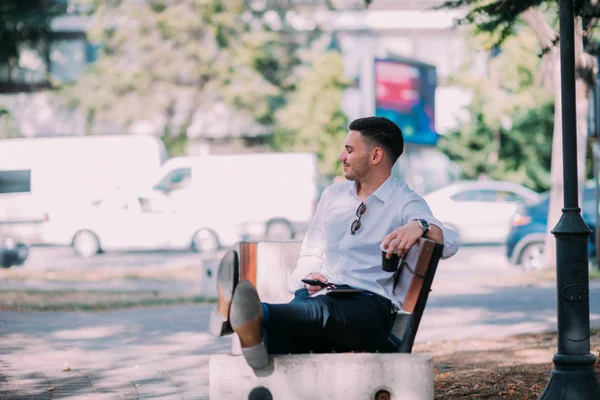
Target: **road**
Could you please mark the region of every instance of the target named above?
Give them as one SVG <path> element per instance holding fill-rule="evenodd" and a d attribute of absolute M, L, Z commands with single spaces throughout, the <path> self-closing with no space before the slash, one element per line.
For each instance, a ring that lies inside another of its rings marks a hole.
<path fill-rule="evenodd" d="M 124 252 L 115 252 L 99 254 L 89 258 L 84 258 L 76 256 L 70 247 L 45 247 L 35 246 L 30 249 L 30 253 L 24 267 L 28 269 L 55 270 L 74 268 L 87 268 L 113 266 L 141 267 L 150 266 L 160 266 L 171 267 L 191 265 L 197 262 L 199 258 L 205 257 L 191 251 L 168 251 Z"/>

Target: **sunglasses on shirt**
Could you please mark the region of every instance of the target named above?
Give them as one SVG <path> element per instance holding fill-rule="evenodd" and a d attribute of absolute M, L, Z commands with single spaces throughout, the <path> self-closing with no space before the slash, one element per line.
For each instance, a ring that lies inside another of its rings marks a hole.
<path fill-rule="evenodd" d="M 353 221 L 352 225 L 351 226 L 351 235 L 355 235 L 356 232 L 360 229 L 362 225 L 361 222 L 361 218 L 366 212 L 367 208 L 365 203 L 361 203 L 358 207 L 356 211 L 356 213 L 357 219 Z"/>

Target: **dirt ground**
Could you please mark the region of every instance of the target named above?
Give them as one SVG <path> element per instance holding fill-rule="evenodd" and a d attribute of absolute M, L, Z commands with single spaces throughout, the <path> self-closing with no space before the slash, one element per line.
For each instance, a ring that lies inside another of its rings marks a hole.
<path fill-rule="evenodd" d="M 553 367 L 552 358 L 557 349 L 557 337 L 555 333 L 521 335 L 503 339 L 459 341 L 427 344 L 423 343 L 416 343 L 413 352 L 434 353 L 436 400 L 475 399 L 491 399 L 522 400 L 537 399 L 544 389 L 549 379 Z M 593 332 L 591 339 L 591 352 L 600 357 L 600 330 Z M 600 363 L 596 362 L 595 368 L 600 381 Z"/>

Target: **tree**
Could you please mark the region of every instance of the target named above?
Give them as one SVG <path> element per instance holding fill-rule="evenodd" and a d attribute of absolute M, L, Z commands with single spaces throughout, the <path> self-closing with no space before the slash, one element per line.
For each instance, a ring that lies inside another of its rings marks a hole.
<path fill-rule="evenodd" d="M 209 110 L 214 103 L 223 101 L 238 115 L 247 117 L 269 128 L 275 123 L 274 112 L 284 104 L 286 95 L 294 89 L 293 70 L 301 61 L 297 54 L 298 48 L 310 43 L 318 34 L 317 30 L 297 34 L 286 24 L 285 9 L 252 8 L 255 3 L 242 0 L 154 0 L 143 2 L 115 0 L 108 2 L 94 1 L 92 16 L 96 22 L 89 33 L 90 39 L 102 44 L 101 56 L 88 73 L 61 92 L 71 100 L 69 105 L 83 109 L 88 121 L 87 133 L 93 133 L 99 123 L 110 122 L 126 127 L 139 120 L 152 120 L 159 116 L 164 127 L 163 138 L 174 155 L 185 150 L 188 130 L 197 111 Z"/>
<path fill-rule="evenodd" d="M 468 7 L 468 12 L 460 23 L 473 25 L 478 32 L 493 35 L 496 45 L 503 43 L 507 38 L 519 32 L 522 22 L 529 26 L 535 34 L 541 49 L 542 61 L 540 68 L 540 80 L 554 92 L 555 104 L 551 176 L 551 190 L 545 251 L 545 267 L 556 268 L 555 241 L 549 231 L 556 225 L 561 213 L 563 189 L 562 136 L 560 69 L 558 42 L 559 35 L 555 28 L 556 18 L 552 19 L 556 11 L 557 0 L 448 0 L 441 7 L 453 8 Z M 576 84 L 578 161 L 579 187 L 582 191 L 585 181 L 585 167 L 588 126 L 588 96 L 593 87 L 593 77 L 597 69 L 594 57 L 588 52 L 597 52 L 597 47 L 591 39 L 597 24 L 600 9 L 595 0 L 580 0 L 575 2 L 576 27 L 575 40 L 577 77 Z"/>
<path fill-rule="evenodd" d="M 326 53 L 318 53 L 310 64 L 298 71 L 300 78 L 296 86 L 297 90 L 291 94 L 288 102 L 277 114 L 277 128 L 273 136 L 273 147 L 279 150 L 306 152 L 313 152 L 317 154 L 319 163 L 319 171 L 322 176 L 332 177 L 341 173 L 341 165 L 338 161 L 339 152 L 343 145 L 347 131 L 348 119 L 341 109 L 341 99 L 342 93 L 349 83 L 343 74 L 343 61 L 339 53 L 335 51 L 330 51 Z"/>
<path fill-rule="evenodd" d="M 44 46 L 48 53 L 48 37 L 50 33 L 50 22 L 52 18 L 65 13 L 67 9 L 66 2 L 58 2 L 54 0 L 3 0 L 0 4 L 0 64 L 8 67 L 4 82 L 0 86 L 0 90 L 12 91 L 11 82 L 12 75 L 11 71 L 19 64 L 22 47 L 28 45 L 32 47 Z"/>
<path fill-rule="evenodd" d="M 508 38 L 502 48 L 502 52 L 489 62 L 489 77 L 473 77 L 468 70 L 456 77 L 456 83 L 473 91 L 473 100 L 468 109 L 470 117 L 468 121 L 451 133 L 440 138 L 438 148 L 446 154 L 461 167 L 463 179 L 478 179 L 484 177 L 521 183 L 537 191 L 547 190 L 550 186 L 550 170 L 554 111 L 552 98 L 548 98 L 545 90 L 537 85 L 535 77 L 540 61 L 535 52 L 537 38 L 529 31 L 524 31 L 518 36 Z"/>
<path fill-rule="evenodd" d="M 0 78 L 0 93 L 21 90 L 29 90 L 33 87 L 38 86 L 20 82 L 13 82 L 13 70 L 20 65 L 20 57 L 24 47 L 45 49 L 46 56 L 44 58 L 48 59 L 48 38 L 50 34 L 50 23 L 51 19 L 66 12 L 66 3 L 59 3 L 53 0 L 3 0 L 0 4 L 0 66 L 6 67 L 5 72 Z M 0 138 L 22 137 L 18 124 L 8 108 L 0 105 Z M 48 66 L 46 62 L 46 79 L 48 74 Z M 47 85 L 47 82 L 42 82 L 41 86 Z"/>

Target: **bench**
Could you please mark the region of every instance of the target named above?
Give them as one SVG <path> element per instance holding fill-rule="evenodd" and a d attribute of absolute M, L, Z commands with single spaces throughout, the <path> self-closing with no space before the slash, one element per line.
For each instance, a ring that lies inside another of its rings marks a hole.
<path fill-rule="evenodd" d="M 211 399 L 247 399 L 251 398 L 296 399 L 312 398 L 327 399 L 383 399 L 388 398 L 433 399 L 433 356 L 411 354 L 418 328 L 426 305 L 443 247 L 428 239 L 421 238 L 407 257 L 408 268 L 403 269 L 400 282 L 406 284 L 407 293 L 403 303 L 403 310 L 396 315 L 390 340 L 389 352 L 402 354 L 361 353 L 280 355 L 273 356 L 269 367 L 263 371 L 254 371 L 237 355 L 241 354 L 239 340 L 233 334 L 232 355 L 215 355 L 210 358 L 209 378 Z M 295 267 L 300 252 L 301 242 L 294 241 L 274 242 L 240 242 L 237 249 L 240 257 L 240 278 L 251 281 L 256 287 L 262 301 L 270 303 L 288 303 L 293 297 L 290 288 L 291 273 Z M 271 393 L 271 397 L 252 397 L 262 390 Z M 306 381 L 315 383 L 307 386 Z"/>

